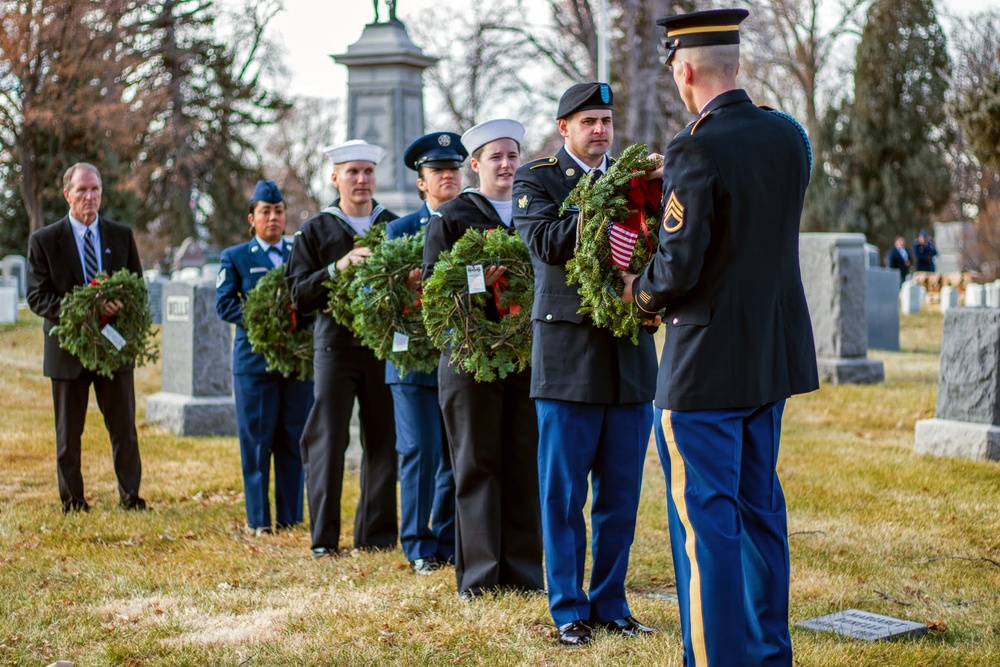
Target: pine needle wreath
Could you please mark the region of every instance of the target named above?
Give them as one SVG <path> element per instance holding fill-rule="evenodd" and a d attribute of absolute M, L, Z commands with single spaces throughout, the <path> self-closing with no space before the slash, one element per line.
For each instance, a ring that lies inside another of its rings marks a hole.
<path fill-rule="evenodd" d="M 634 304 L 620 300 L 624 287 L 620 269 L 611 262 L 610 224 L 640 213 L 651 222 L 636 240 L 627 272 L 639 273 L 646 267 L 656 249 L 660 202 L 640 206 L 641 212 L 630 206 L 630 188 L 642 188 L 647 174 L 660 165 L 648 157 L 646 144 L 630 145 L 596 182 L 583 177 L 562 205 L 561 214 L 570 205 L 578 206 L 578 240 L 573 258 L 566 263 L 567 284 L 580 284 L 581 314 L 589 315 L 596 326 L 610 329 L 616 337 L 629 336 L 636 345 L 642 320 L 649 318 Z"/>
<path fill-rule="evenodd" d="M 449 251 L 442 253 L 435 265 L 433 274 L 424 285 L 422 310 L 427 331 L 437 349 L 451 348 L 451 361 L 473 374 L 477 381 L 489 382 L 513 372 L 523 370 L 529 365 L 531 353 L 531 312 L 534 296 L 534 279 L 528 251 L 520 237 L 499 229 L 486 232 L 470 228 Z M 471 265 L 506 266 L 508 270 L 494 288 L 495 297 L 488 292 L 469 295 L 467 267 Z M 485 306 L 489 298 L 495 299 L 499 311 L 504 314 L 497 323 L 485 317 Z"/>
<path fill-rule="evenodd" d="M 284 279 L 285 266 L 283 265 L 268 271 L 247 294 L 243 301 L 243 324 L 247 331 L 247 337 L 253 351 L 262 354 L 269 370 L 280 373 L 287 378 L 293 374 L 300 380 L 311 379 L 313 374 L 313 327 L 299 328 L 297 314 L 293 307 Z"/>
<path fill-rule="evenodd" d="M 374 249 L 371 256 L 354 268 L 354 277 L 348 291 L 354 295 L 352 306 L 354 314 L 353 326 L 362 342 L 373 351 L 378 359 L 390 361 L 402 376 L 411 371 L 432 372 L 437 368 L 440 355 L 428 336 L 423 322 L 421 295 L 407 286 L 407 277 L 411 270 L 421 267 L 425 235 L 422 230 L 417 235 L 383 241 Z M 397 334 L 407 336 L 407 349 L 403 351 L 392 351 Z"/>
<path fill-rule="evenodd" d="M 337 271 L 322 284 L 329 289 L 327 306 L 325 312 L 331 316 L 334 321 L 354 331 L 354 311 L 352 306 L 353 296 L 349 290 L 358 265 L 349 264 L 343 271 Z M 355 247 L 367 247 L 373 250 L 385 240 L 385 230 L 387 223 L 381 222 L 372 225 L 364 235 L 354 237 Z"/>
<path fill-rule="evenodd" d="M 148 307 L 146 290 L 143 278 L 127 269 L 121 269 L 109 276 L 102 272 L 87 285 L 78 286 L 66 294 L 62 300 L 58 325 L 50 329 L 50 334 L 58 336 L 60 347 L 79 359 L 84 368 L 110 379 L 120 367 L 129 365 L 140 366 L 157 360 L 158 356 L 152 329 L 152 316 Z M 100 332 L 109 323 L 126 341 L 120 351 Z M 101 313 L 104 302 L 118 300 L 123 306 L 115 317 L 109 318 Z"/>

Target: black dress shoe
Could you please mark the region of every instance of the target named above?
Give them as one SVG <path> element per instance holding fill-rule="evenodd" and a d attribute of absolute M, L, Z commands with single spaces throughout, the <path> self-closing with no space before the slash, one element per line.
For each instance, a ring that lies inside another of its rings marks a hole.
<path fill-rule="evenodd" d="M 146 501 L 140 497 L 136 496 L 132 497 L 121 498 L 119 505 L 126 511 L 147 511 L 147 506 Z"/>
<path fill-rule="evenodd" d="M 84 500 L 70 500 L 63 503 L 63 511 L 65 515 L 71 512 L 89 512 L 89 504 Z"/>
<path fill-rule="evenodd" d="M 600 628 L 612 633 L 630 637 L 640 637 L 655 634 L 659 631 L 653 627 L 644 625 L 631 616 L 629 616 L 613 621 L 596 623 L 594 626 Z"/>
<path fill-rule="evenodd" d="M 433 555 L 426 558 L 419 558 L 413 561 L 410 561 L 410 565 L 414 573 L 418 575 L 429 575 L 442 568 L 440 563 Z"/>
<path fill-rule="evenodd" d="M 317 558 L 332 557 L 336 557 L 338 554 L 336 549 L 325 547 L 315 547 L 311 549 L 313 557 Z"/>
<path fill-rule="evenodd" d="M 584 622 L 578 620 L 559 626 L 558 630 L 559 636 L 559 643 L 568 646 L 582 646 L 592 643 L 592 629 Z"/>

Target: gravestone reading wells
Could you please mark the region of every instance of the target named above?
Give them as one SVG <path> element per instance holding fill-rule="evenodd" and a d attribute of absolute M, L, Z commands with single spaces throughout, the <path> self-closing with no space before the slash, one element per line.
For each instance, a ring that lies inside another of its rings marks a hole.
<path fill-rule="evenodd" d="M 827 631 L 852 638 L 868 641 L 875 641 L 916 638 L 928 633 L 928 627 L 923 624 L 855 609 L 849 609 L 844 611 L 810 619 L 796 623 L 796 626 L 815 631 Z"/>
<path fill-rule="evenodd" d="M 881 268 L 869 265 L 865 272 L 866 284 L 865 303 L 869 348 L 876 349 L 899 351 L 900 329 L 899 272 L 894 269 Z"/>
<path fill-rule="evenodd" d="M 162 369 L 162 391 L 147 398 L 146 420 L 179 435 L 232 435 L 237 433 L 235 403 L 233 395 L 231 356 L 232 341 L 231 326 L 219 318 L 215 309 L 215 278 L 189 282 L 172 281 L 163 285 L 163 314 L 161 356 Z"/>
<path fill-rule="evenodd" d="M 950 309 L 958 306 L 959 297 L 958 290 L 949 286 L 941 287 L 940 296 L 940 310 L 943 314 Z"/>
<path fill-rule="evenodd" d="M 837 384 L 846 383 L 861 384 L 883 382 L 884 369 L 881 361 L 868 359 L 868 328 L 866 312 L 866 260 L 864 248 L 865 238 L 862 234 L 800 233 L 800 260 L 802 280 L 812 322 L 820 379 Z"/>
<path fill-rule="evenodd" d="M 922 305 L 924 293 L 924 288 L 913 280 L 906 280 L 901 286 L 899 290 L 900 311 L 905 314 L 916 314 L 920 313 Z"/>
<path fill-rule="evenodd" d="M 915 452 L 983 460 L 1000 460 L 1000 308 L 955 308 L 947 311 L 945 315 L 935 418 L 917 421 L 915 429 Z"/>
<path fill-rule="evenodd" d="M 16 278 L 17 282 L 15 286 L 17 289 L 17 296 L 22 299 L 26 297 L 26 284 L 27 262 L 25 257 L 20 255 L 7 255 L 0 262 L 0 276 Z"/>

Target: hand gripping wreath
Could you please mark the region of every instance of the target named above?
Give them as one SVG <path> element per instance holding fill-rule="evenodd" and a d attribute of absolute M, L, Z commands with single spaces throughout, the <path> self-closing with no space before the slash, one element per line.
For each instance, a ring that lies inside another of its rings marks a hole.
<path fill-rule="evenodd" d="M 628 336 L 637 345 L 640 323 L 647 318 L 634 303 L 626 303 L 619 298 L 625 288 L 620 272 L 639 273 L 646 267 L 657 247 L 657 230 L 662 196 L 660 180 L 646 180 L 646 175 L 659 166 L 654 159 L 646 157 L 647 147 L 643 144 L 632 144 L 595 183 L 589 178 L 582 178 L 563 204 L 561 213 L 574 204 L 578 209 L 578 238 L 573 258 L 566 263 L 567 284 L 580 284 L 581 314 L 589 315 L 596 326 L 610 329 L 616 337 Z"/>
<path fill-rule="evenodd" d="M 152 328 L 152 317 L 148 307 L 146 289 L 142 277 L 126 269 L 121 269 L 110 276 L 104 273 L 99 274 L 88 285 L 78 286 L 66 294 L 62 300 L 58 325 L 50 329 L 50 335 L 58 336 L 60 347 L 79 359 L 84 368 L 110 379 L 118 369 L 129 365 L 140 366 L 158 359 Z M 106 301 L 119 301 L 123 306 L 116 316 L 110 318 L 102 314 L 102 307 Z"/>
<path fill-rule="evenodd" d="M 354 277 L 348 291 L 354 296 L 351 306 L 354 316 L 353 327 L 364 344 L 375 352 L 376 358 L 389 361 L 394 365 L 401 376 L 411 371 L 433 372 L 437 367 L 440 356 L 427 334 L 422 315 L 421 289 L 413 290 L 407 284 L 408 273 L 421 267 L 425 235 L 422 230 L 417 235 L 383 241 L 374 249 L 371 256 L 353 268 Z"/>
<path fill-rule="evenodd" d="M 533 273 L 527 248 L 519 236 L 498 229 L 485 232 L 471 228 L 449 251 L 442 253 L 435 265 L 433 274 L 423 287 L 423 315 L 427 331 L 434 345 L 441 350 L 451 347 L 451 361 L 473 374 L 477 381 L 488 382 L 526 368 L 530 364 L 531 348 L 531 312 L 534 295 Z M 484 269 L 491 265 L 507 267 L 507 271 L 493 287 L 493 295 L 488 292 L 470 294 L 467 267 L 478 266 Z M 501 316 L 498 321 L 491 321 L 485 314 L 487 299 L 493 300 Z"/>
<path fill-rule="evenodd" d="M 299 380 L 312 379 L 313 371 L 313 327 L 300 328 L 297 313 L 293 306 L 284 280 L 285 266 L 283 265 L 268 271 L 247 294 L 243 302 L 243 324 L 247 331 L 247 337 L 253 351 L 262 354 L 269 370 L 281 373 L 286 378 L 294 373 Z"/>
<path fill-rule="evenodd" d="M 325 312 L 331 316 L 333 320 L 357 333 L 354 327 L 354 311 L 352 306 L 353 296 L 350 289 L 358 265 L 349 264 L 343 271 L 337 271 L 322 284 L 329 289 L 327 306 Z M 385 239 L 385 230 L 387 223 L 381 222 L 372 225 L 364 235 L 354 237 L 354 247 L 367 247 L 374 251 Z"/>

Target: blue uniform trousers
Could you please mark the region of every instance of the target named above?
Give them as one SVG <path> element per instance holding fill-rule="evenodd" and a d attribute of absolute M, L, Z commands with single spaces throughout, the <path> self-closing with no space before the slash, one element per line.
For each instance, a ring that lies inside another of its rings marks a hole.
<path fill-rule="evenodd" d="M 288 526 L 303 522 L 303 500 L 304 478 L 299 442 L 304 425 L 313 401 L 313 382 L 281 377 L 277 374 L 237 374 L 233 377 L 248 526 L 252 528 L 270 528 L 269 491 L 271 457 L 274 457 L 276 522 L 280 526 Z"/>
<path fill-rule="evenodd" d="M 591 404 L 545 399 L 535 399 L 539 433 L 538 465 L 545 561 L 550 610 L 557 626 L 577 620 L 596 623 L 616 620 L 630 615 L 625 593 L 625 582 L 630 550 L 634 537 L 644 459 L 648 444 L 652 417 L 652 404 L 646 403 L 617 405 Z M 588 475 L 594 488 L 591 510 L 593 564 L 588 598 L 583 586 L 587 540 L 587 529 L 583 513 L 588 491 Z"/>
<path fill-rule="evenodd" d="M 789 565 L 785 501 L 776 470 L 784 400 L 755 408 L 695 411 L 655 411 L 655 431 L 657 444 L 667 480 L 668 517 L 679 599 L 684 648 L 684 664 L 689 667 L 728 666 L 792 666 L 791 640 L 788 627 Z"/>
<path fill-rule="evenodd" d="M 396 428 L 396 450 L 399 455 L 400 506 L 401 510 L 400 542 L 406 558 L 411 561 L 432 556 L 442 561 L 453 561 L 455 548 L 455 488 L 450 459 L 444 437 L 437 387 L 412 384 L 391 384 Z"/>

